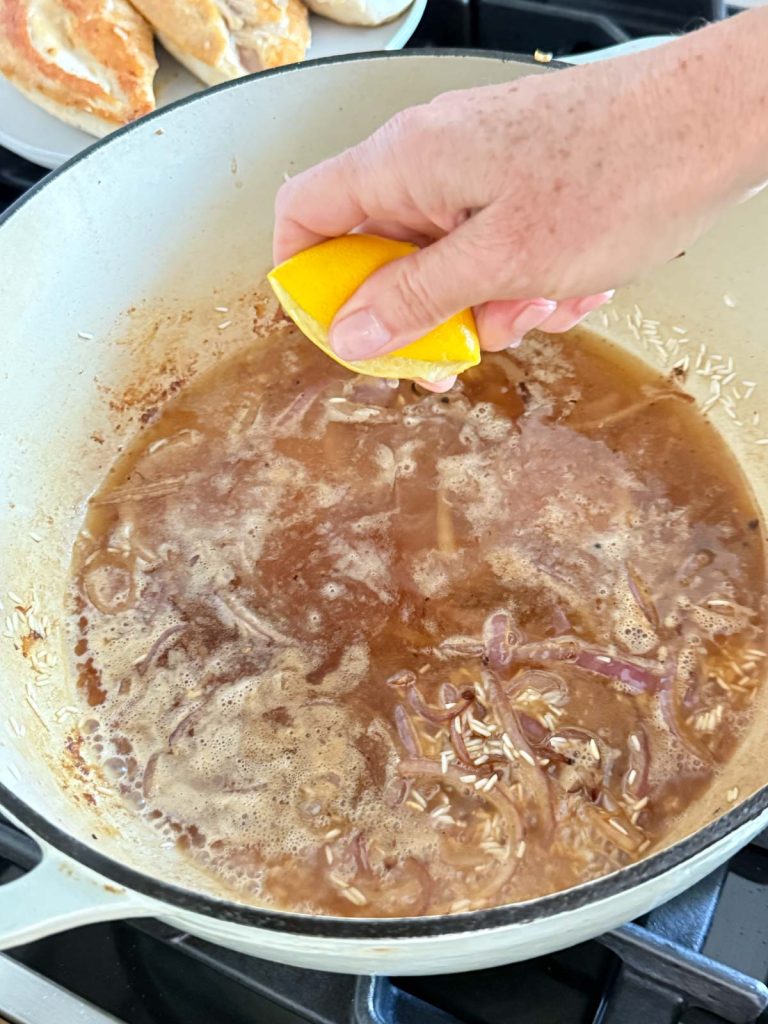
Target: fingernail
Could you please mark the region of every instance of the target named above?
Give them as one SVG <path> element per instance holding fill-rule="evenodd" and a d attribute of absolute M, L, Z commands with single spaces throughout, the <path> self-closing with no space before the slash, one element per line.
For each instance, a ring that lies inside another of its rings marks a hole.
<path fill-rule="evenodd" d="M 444 393 L 450 391 L 456 381 L 456 376 L 453 376 L 437 382 L 430 382 L 419 379 L 415 380 L 417 384 L 434 393 Z"/>
<path fill-rule="evenodd" d="M 555 301 L 543 299 L 539 299 L 529 302 L 513 321 L 512 328 L 515 336 L 520 337 L 543 322 L 558 307 Z"/>
<path fill-rule="evenodd" d="M 509 348 L 516 348 L 521 344 L 524 334 L 543 323 L 557 308 L 557 304 L 554 300 L 538 299 L 530 302 L 518 313 L 511 326 L 511 338 L 508 345 Z"/>
<path fill-rule="evenodd" d="M 370 309 L 361 309 L 347 316 L 333 326 L 330 335 L 330 343 L 335 353 L 344 359 L 353 360 L 369 358 L 375 355 L 391 341 L 391 332 Z"/>
<path fill-rule="evenodd" d="M 579 316 L 583 316 L 593 311 L 612 299 L 616 290 L 610 290 L 608 291 L 587 297 L 578 302 L 575 307 L 575 311 Z"/>

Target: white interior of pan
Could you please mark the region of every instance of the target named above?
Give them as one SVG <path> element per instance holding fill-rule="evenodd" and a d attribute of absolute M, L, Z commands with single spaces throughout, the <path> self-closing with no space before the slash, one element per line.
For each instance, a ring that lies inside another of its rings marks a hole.
<path fill-rule="evenodd" d="M 141 124 L 90 154 L 42 189 L 0 229 L 0 322 L 2 326 L 0 376 L 0 588 L 0 680 L 0 780 L 53 822 L 95 848 L 137 868 L 195 889 L 207 886 L 172 850 L 159 850 L 160 837 L 134 820 L 96 779 L 77 782 L 66 745 L 78 722 L 61 624 L 71 544 L 90 494 L 123 442 L 138 430 L 141 410 L 156 403 L 169 380 L 192 376 L 254 336 L 254 295 L 269 265 L 273 195 L 285 175 L 357 141 L 397 110 L 448 89 L 501 81 L 532 71 L 530 66 L 478 57 L 404 55 L 307 68 L 242 83 Z M 595 314 L 593 324 L 613 340 L 666 369 L 686 356 L 706 372 L 689 374 L 689 388 L 703 404 L 720 384 L 721 396 L 709 412 L 744 468 L 764 513 L 768 505 L 768 389 L 768 193 L 732 213 L 702 244 L 652 278 L 618 296 L 606 316 Z M 693 830 L 726 808 L 726 791 L 737 784 L 742 798 L 765 782 L 762 753 L 766 728 L 759 716 L 739 755 L 705 801 L 681 821 L 681 833 Z M 31 628 L 46 634 L 24 657 L 19 638 Z M 13 615 L 17 596 L 33 617 Z"/>

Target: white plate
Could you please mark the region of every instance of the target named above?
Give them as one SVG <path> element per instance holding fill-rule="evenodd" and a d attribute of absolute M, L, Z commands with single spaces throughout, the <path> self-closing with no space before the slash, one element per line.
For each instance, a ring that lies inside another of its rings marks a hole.
<path fill-rule="evenodd" d="M 8 82 L 0 77 L 0 145 L 43 167 L 55 168 L 93 142 L 93 137 L 61 122 L 32 103 L 15 90 Z M 361 52 L 401 49 L 410 38 L 422 17 L 427 0 L 414 0 L 412 6 L 400 17 L 380 27 L 364 28 L 342 25 L 317 16 L 311 16 L 312 43 L 306 59 L 313 59 Z M 159 68 L 155 83 L 158 107 L 203 90 L 204 86 L 158 46 Z"/>

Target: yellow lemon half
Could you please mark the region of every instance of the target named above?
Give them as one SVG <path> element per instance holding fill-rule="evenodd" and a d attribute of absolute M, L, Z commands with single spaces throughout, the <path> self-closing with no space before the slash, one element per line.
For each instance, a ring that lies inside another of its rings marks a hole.
<path fill-rule="evenodd" d="M 268 279 L 285 312 L 308 338 L 337 362 L 356 372 L 378 377 L 409 379 L 419 378 L 432 382 L 441 381 L 479 363 L 480 352 L 476 326 L 471 309 L 458 313 L 414 342 L 394 352 L 362 361 L 348 362 L 338 357 L 330 348 L 328 338 L 330 326 L 337 312 L 371 274 L 384 265 L 417 250 L 414 244 L 369 235 L 353 234 L 325 241 L 298 254 L 279 265 L 269 273 Z"/>

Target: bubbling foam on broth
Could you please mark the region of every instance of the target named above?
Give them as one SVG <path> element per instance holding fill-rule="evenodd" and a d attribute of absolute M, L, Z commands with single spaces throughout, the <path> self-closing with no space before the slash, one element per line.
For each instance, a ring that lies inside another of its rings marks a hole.
<path fill-rule="evenodd" d="M 728 452 L 678 388 L 581 331 L 555 341 L 536 335 L 516 354 L 488 355 L 448 396 L 427 395 L 414 386 L 351 376 L 286 327 L 268 345 L 227 360 L 169 403 L 116 463 L 93 500 L 73 557 L 72 630 L 80 698 L 89 708 L 81 748 L 137 812 L 244 900 L 310 913 L 405 916 L 490 906 L 555 891 L 630 863 L 664 838 L 681 811 L 713 782 L 747 725 L 762 673 L 764 564 L 755 506 Z"/>

